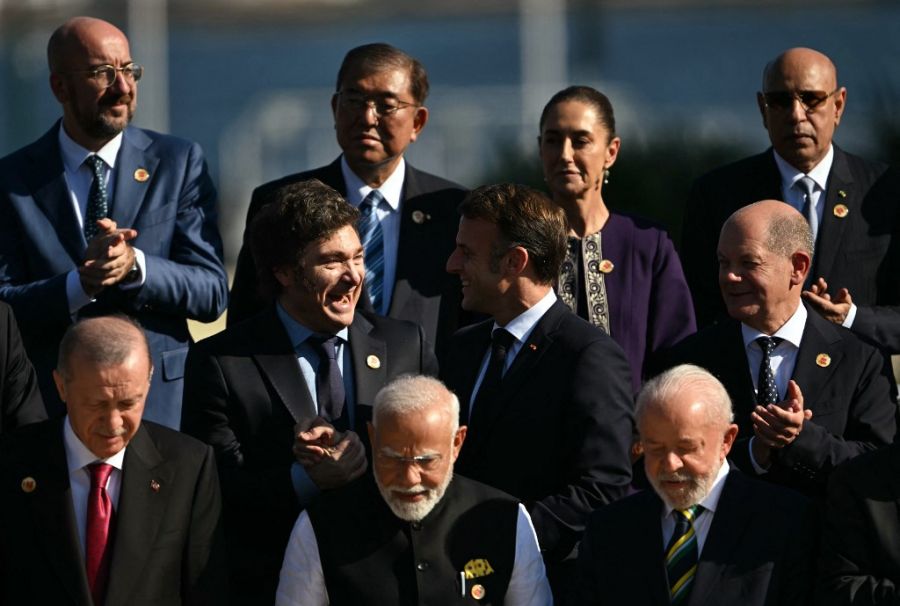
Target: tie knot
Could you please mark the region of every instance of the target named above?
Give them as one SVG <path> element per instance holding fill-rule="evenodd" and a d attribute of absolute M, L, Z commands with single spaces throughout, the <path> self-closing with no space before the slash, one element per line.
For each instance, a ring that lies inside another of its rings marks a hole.
<path fill-rule="evenodd" d="M 90 473 L 92 486 L 98 486 L 101 488 L 105 488 L 110 475 L 113 469 L 113 466 L 107 463 L 98 463 L 100 462 L 88 465 L 88 469 Z"/>
<path fill-rule="evenodd" d="M 375 211 L 384 199 L 383 195 L 377 189 L 373 189 L 364 199 L 362 203 L 363 211 L 365 213 L 370 213 Z"/>
<path fill-rule="evenodd" d="M 510 332 L 503 328 L 497 328 L 492 333 L 492 346 L 496 349 L 502 349 L 505 353 L 516 339 Z"/>
<path fill-rule="evenodd" d="M 92 171 L 94 175 L 99 177 L 102 173 L 102 169 L 105 165 L 105 163 L 97 154 L 93 154 L 88 156 L 85 160 L 85 162 Z"/>
<path fill-rule="evenodd" d="M 816 184 L 812 178 L 808 176 L 803 176 L 795 182 L 795 186 L 808 197 L 811 197 L 815 190 Z"/>
<path fill-rule="evenodd" d="M 759 337 L 755 340 L 762 351 L 767 355 L 771 355 L 774 350 L 784 339 L 777 337 Z"/>
<path fill-rule="evenodd" d="M 703 508 L 701 505 L 697 504 L 685 509 L 673 510 L 673 514 L 678 518 L 682 518 L 691 524 L 702 512 Z"/>
<path fill-rule="evenodd" d="M 321 357 L 323 355 L 332 360 L 336 360 L 336 348 L 341 339 L 336 335 L 313 335 L 308 338 L 308 342 L 314 347 Z"/>

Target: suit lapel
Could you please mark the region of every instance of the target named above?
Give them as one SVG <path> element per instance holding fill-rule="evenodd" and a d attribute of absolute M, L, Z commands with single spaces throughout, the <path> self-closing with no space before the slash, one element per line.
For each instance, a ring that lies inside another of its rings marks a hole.
<path fill-rule="evenodd" d="M 129 126 L 125 131 L 116 164 L 116 179 L 114 193 L 111 203 L 110 216 L 120 228 L 133 226 L 143 205 L 146 194 L 153 185 L 157 177 L 157 170 L 160 159 L 145 152 L 152 141 L 141 130 Z"/>
<path fill-rule="evenodd" d="M 361 422 L 371 421 L 372 413 L 371 408 L 378 390 L 387 382 L 387 348 L 385 342 L 371 334 L 373 326 L 362 314 L 356 314 L 353 322 L 349 328 L 349 340 L 355 391 L 355 426 L 360 427 Z"/>
<path fill-rule="evenodd" d="M 747 356 L 744 346 L 740 323 L 730 319 L 722 322 L 716 329 L 723 332 L 723 337 L 714 341 L 724 344 L 724 350 L 718 349 L 703 354 L 716 356 L 713 363 L 709 369 L 729 390 L 736 416 L 737 422 L 743 429 L 749 425 L 749 416 L 755 405 L 755 394 L 749 369 Z"/>
<path fill-rule="evenodd" d="M 460 425 L 468 425 L 471 399 L 474 388 L 485 354 L 490 349 L 493 320 L 487 320 L 470 329 L 465 334 L 465 342 L 458 344 L 458 353 L 455 357 L 454 363 L 447 365 L 446 373 L 449 377 L 447 382 L 454 390 L 460 402 Z M 455 339 L 462 339 L 458 335 Z"/>
<path fill-rule="evenodd" d="M 808 316 L 792 377 L 801 389 L 807 407 L 820 400 L 819 396 L 825 386 L 840 366 L 844 355 L 839 335 L 827 321 L 819 317 L 816 312 L 807 308 Z M 820 358 L 824 353 L 828 358 Z"/>
<path fill-rule="evenodd" d="M 649 571 L 645 581 L 650 585 L 644 589 L 651 599 L 650 604 L 665 606 L 670 604 L 665 563 L 664 548 L 660 521 L 662 513 L 662 503 L 656 495 L 649 491 L 642 500 L 635 500 L 635 514 L 633 519 L 644 523 L 634 524 L 634 562 L 630 567 L 634 570 Z"/>
<path fill-rule="evenodd" d="M 835 146 L 832 166 L 827 185 L 821 224 L 818 232 L 814 258 L 814 266 L 811 275 L 812 279 L 833 274 L 832 270 L 838 251 L 841 250 L 848 219 L 836 217 L 834 210 L 836 205 L 841 204 L 849 208 L 850 214 L 862 212 L 860 193 L 855 189 L 852 175 L 843 152 Z"/>
<path fill-rule="evenodd" d="M 176 472 L 173 463 L 165 461 L 157 449 L 146 428 L 141 427 L 129 443 L 124 458 L 121 489 L 118 505 L 113 552 L 106 603 L 111 604 L 127 604 L 135 587 L 140 585 L 143 570 L 148 564 L 170 498 Z"/>

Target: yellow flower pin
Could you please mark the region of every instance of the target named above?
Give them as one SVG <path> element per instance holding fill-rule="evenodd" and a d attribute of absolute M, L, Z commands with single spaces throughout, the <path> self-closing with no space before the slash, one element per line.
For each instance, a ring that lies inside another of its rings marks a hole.
<path fill-rule="evenodd" d="M 486 576 L 493 573 L 494 571 L 487 559 L 472 559 L 464 567 L 465 577 L 467 580 Z"/>

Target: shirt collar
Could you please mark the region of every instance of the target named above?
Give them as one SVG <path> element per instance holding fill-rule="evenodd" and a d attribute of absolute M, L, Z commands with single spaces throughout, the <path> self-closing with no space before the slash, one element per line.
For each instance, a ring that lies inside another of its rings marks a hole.
<path fill-rule="evenodd" d="M 405 173 L 405 161 L 401 155 L 400 160 L 391 175 L 377 188 L 393 211 L 398 211 L 402 195 Z M 355 206 L 359 206 L 365 198 L 373 189 L 362 181 L 352 170 L 342 154 L 341 159 L 341 168 L 346 187 L 348 202 Z"/>
<path fill-rule="evenodd" d="M 286 331 L 290 341 L 295 350 L 304 343 L 312 336 L 318 333 L 311 330 L 290 316 L 280 303 L 276 301 L 276 312 Z M 348 342 L 348 328 L 344 327 L 335 334 L 342 342 Z"/>
<path fill-rule="evenodd" d="M 75 142 L 68 134 L 60 121 L 58 138 L 64 167 L 67 172 L 74 173 L 83 165 L 86 158 L 95 153 L 101 158 L 110 169 L 114 168 L 116 159 L 123 140 L 124 131 L 119 133 L 109 141 L 97 152 L 90 151 Z"/>
<path fill-rule="evenodd" d="M 71 425 L 69 418 L 67 414 L 64 424 L 64 443 L 69 474 L 96 462 L 101 462 L 106 463 L 121 471 L 123 468 L 124 457 L 127 446 L 112 456 L 106 459 L 100 459 L 88 449 L 76 435 Z"/>
<path fill-rule="evenodd" d="M 808 173 L 804 173 L 799 171 L 785 160 L 773 149 L 775 161 L 782 179 L 782 186 L 785 191 L 791 189 L 798 180 L 805 176 L 809 176 L 816 184 L 819 189 L 824 192 L 833 162 L 834 156 L 834 150 L 833 145 L 829 145 L 828 151 L 821 161 Z"/>
<path fill-rule="evenodd" d="M 725 459 L 720 467 L 712 487 L 704 498 L 700 501 L 699 505 L 705 510 L 714 515 L 724 487 L 724 482 L 730 469 L 727 459 Z M 663 518 L 670 516 L 674 509 L 664 502 Z"/>
<path fill-rule="evenodd" d="M 798 308 L 786 322 L 772 335 L 768 335 L 757 330 L 743 323 L 741 325 L 741 330 L 744 343 L 745 349 L 759 337 L 764 336 L 769 336 L 778 337 L 791 343 L 795 347 L 799 349 L 808 314 L 805 307 L 802 303 L 798 303 Z"/>
<path fill-rule="evenodd" d="M 555 302 L 557 298 L 553 289 L 549 289 L 547 294 L 533 306 L 512 320 L 503 328 L 513 335 L 516 340 L 520 342 L 525 340 L 537 323 Z M 492 331 L 500 327 L 495 321 Z"/>

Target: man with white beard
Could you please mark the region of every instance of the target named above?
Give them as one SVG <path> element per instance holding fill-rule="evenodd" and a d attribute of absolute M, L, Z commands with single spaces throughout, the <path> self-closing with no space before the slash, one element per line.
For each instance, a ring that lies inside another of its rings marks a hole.
<path fill-rule="evenodd" d="M 440 381 L 427 377 L 406 375 L 386 385 L 375 398 L 372 422 L 367 426 L 372 447 L 372 475 L 323 494 L 299 516 L 288 544 L 276 597 L 278 606 L 426 604 L 441 605 L 469 603 L 538 606 L 553 604 L 534 529 L 525 507 L 504 493 L 465 478 L 453 476 L 453 468 L 466 434 L 466 426 L 459 427 L 459 401 Z M 330 451 L 323 447 L 307 456 L 328 457 Z"/>
<path fill-rule="evenodd" d="M 788 489 L 751 479 L 729 465 L 726 459 L 738 432 L 727 391 L 711 373 L 694 365 L 678 365 L 647 383 L 637 398 L 636 417 L 647 476 L 653 488 L 598 509 L 592 516 L 580 548 L 575 604 L 674 604 L 739 604 L 745 606 L 807 603 L 811 586 L 813 516 L 808 500 Z"/>

